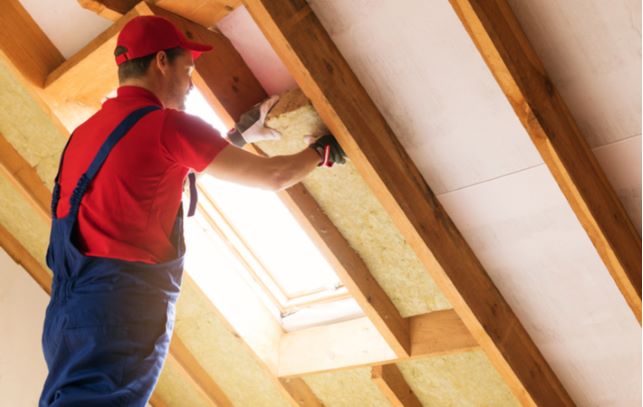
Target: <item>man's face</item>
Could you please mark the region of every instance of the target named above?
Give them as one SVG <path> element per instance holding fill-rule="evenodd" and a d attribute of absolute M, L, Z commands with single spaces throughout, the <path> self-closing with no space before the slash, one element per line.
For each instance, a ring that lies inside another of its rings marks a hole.
<path fill-rule="evenodd" d="M 175 58 L 170 65 L 168 90 L 166 104 L 165 102 L 166 107 L 184 111 L 186 98 L 193 86 L 191 78 L 194 68 L 194 62 L 190 51 L 185 51 Z"/>

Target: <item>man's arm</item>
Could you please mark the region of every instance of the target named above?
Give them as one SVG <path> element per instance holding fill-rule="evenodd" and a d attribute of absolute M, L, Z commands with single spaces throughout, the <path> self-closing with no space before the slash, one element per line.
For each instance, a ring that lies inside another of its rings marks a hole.
<path fill-rule="evenodd" d="M 245 185 L 271 190 L 281 190 L 289 187 L 299 182 L 320 164 L 320 155 L 312 149 L 307 148 L 297 154 L 284 156 L 266 157 L 258 156 L 231 145 L 224 148 L 207 167 L 204 172 L 217 178 Z"/>

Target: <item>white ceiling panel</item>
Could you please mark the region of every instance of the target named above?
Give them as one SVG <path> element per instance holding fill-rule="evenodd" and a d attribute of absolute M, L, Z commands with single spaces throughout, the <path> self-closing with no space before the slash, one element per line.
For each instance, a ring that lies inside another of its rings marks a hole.
<path fill-rule="evenodd" d="M 110 26 L 112 22 L 100 17 L 94 13 L 81 7 L 76 0 L 58 0 L 54 2 L 45 0 L 18 0 L 54 44 L 60 50 L 64 57 L 68 58 L 77 52 L 99 34 Z M 105 61 L 108 63 L 113 61 Z"/>
<path fill-rule="evenodd" d="M 547 169 L 544 165 L 438 197 L 441 202 L 529 333 L 578 405 L 625 406 L 641 405 L 641 329 L 608 272 Z"/>
<path fill-rule="evenodd" d="M 539 164 L 542 160 L 448 2 L 415 0 L 405 2 L 405 8 L 395 1 L 377 0 L 343 1 L 310 0 L 310 4 L 338 47 L 389 123 L 433 190 L 437 193 L 454 190 Z"/>
<path fill-rule="evenodd" d="M 552 80 L 563 96 L 583 132 L 592 146 L 602 145 L 641 134 L 641 0 L 540 0 L 536 1 L 518 0 L 508 0 L 515 13 L 546 68 Z"/>

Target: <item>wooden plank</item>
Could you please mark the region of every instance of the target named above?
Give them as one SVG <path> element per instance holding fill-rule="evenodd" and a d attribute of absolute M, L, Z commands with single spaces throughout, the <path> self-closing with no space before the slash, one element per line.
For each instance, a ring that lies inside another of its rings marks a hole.
<path fill-rule="evenodd" d="M 149 404 L 150 404 L 154 407 L 169 407 L 169 406 L 159 395 L 155 390 L 149 400 Z"/>
<path fill-rule="evenodd" d="M 215 27 L 215 25 L 237 7 L 241 4 L 241 0 L 155 0 L 153 3 L 157 6 L 203 26 L 209 28 Z"/>
<path fill-rule="evenodd" d="M 295 377 L 293 378 L 285 378 L 280 380 L 283 385 L 300 407 L 323 407 L 325 406 L 317 397 L 303 379 Z"/>
<path fill-rule="evenodd" d="M 385 396 L 392 406 L 397 407 L 422 407 L 422 404 L 417 397 L 406 381 L 398 367 L 394 364 L 374 366 L 371 371 L 371 378 Z"/>
<path fill-rule="evenodd" d="M 114 58 L 114 51 L 118 34 L 124 25 L 133 18 L 148 10 L 142 5 L 133 9 L 100 34 L 79 51 L 59 66 L 48 75 L 45 85 L 46 92 L 58 103 L 65 103 L 71 101 L 81 102 L 98 110 L 103 98 L 118 87 L 117 67 Z"/>
<path fill-rule="evenodd" d="M 0 13 L 0 24 L 2 28 L 0 32 L 0 47 L 26 79 L 35 86 L 42 87 L 48 74 L 56 67 L 63 63 L 64 59 L 62 55 L 22 6 L 18 0 L 4 0 L 2 6 L 2 13 Z"/>
<path fill-rule="evenodd" d="M 640 324 L 641 320 L 641 239 L 570 113 L 563 99 L 546 73 L 542 63 L 519 24 L 507 1 L 449 0 L 529 135 L 571 206 Z"/>
<path fill-rule="evenodd" d="M 50 222 L 51 216 L 51 193 L 37 174 L 35 170 L 15 149 L 5 138 L 1 133 L 0 136 L 0 173 L 10 180 L 26 199 L 29 204 L 36 209 L 37 213 L 41 216 L 43 221 Z"/>
<path fill-rule="evenodd" d="M 389 362 L 399 359 L 383 339 L 372 322 L 366 316 L 346 321 L 303 329 L 284 334 L 279 344 L 279 357 L 278 376 L 283 378 L 339 370 L 344 370 L 356 367 L 368 366 L 376 363 Z"/>
<path fill-rule="evenodd" d="M 55 115 L 50 111 L 49 105 L 52 102 L 42 90 L 49 73 L 64 62 L 64 58 L 58 50 L 41 29 L 17 0 L 7 0 L 3 6 L 0 19 L 3 29 L 0 35 L 0 58 L 7 63 L 8 67 L 16 71 L 20 79 L 41 106 L 50 114 L 55 125 L 60 128 L 64 128 L 60 121 L 64 122 L 67 128 L 72 128 L 77 122 L 78 111 L 82 110 L 83 106 L 68 106 L 61 103 L 57 103 Z"/>
<path fill-rule="evenodd" d="M 244 0 L 245 5 L 274 48 L 333 134 L 337 137 L 350 158 L 434 279 L 519 401 L 526 405 L 574 405 L 572 400 L 482 266 L 435 196 L 354 74 L 305 0 Z"/>
<path fill-rule="evenodd" d="M 148 3 L 152 4 L 192 21 L 205 27 L 209 28 L 213 27 L 222 19 L 242 3 L 240 0 L 147 0 Z M 115 21 L 135 6 L 139 0 L 77 0 L 81 6 L 92 11 L 105 18 Z"/>
<path fill-rule="evenodd" d="M 442 310 L 416 316 L 409 318 L 411 342 L 411 358 L 433 356 L 458 352 L 463 352 L 473 350 L 479 347 L 477 342 L 458 315 L 454 310 Z"/>
<path fill-rule="evenodd" d="M 77 0 L 80 6 L 93 12 L 109 20 L 116 21 L 132 9 L 141 0 Z"/>
<path fill-rule="evenodd" d="M 218 385 L 199 363 L 197 360 L 187 348 L 175 331 L 170 344 L 170 348 L 172 355 L 197 385 L 204 392 L 207 397 L 213 401 L 216 406 L 223 407 L 233 407 L 232 403 Z"/>
<path fill-rule="evenodd" d="M 279 368 L 278 375 L 283 378 L 363 367 L 404 360 L 424 358 L 462 352 L 468 352 L 479 348 L 478 344 L 454 310 L 444 310 L 411 317 L 407 319 L 410 328 L 411 354 L 404 356 L 395 355 L 378 334 L 372 321 L 365 317 L 322 326 L 308 328 L 284 334 L 280 344 Z"/>

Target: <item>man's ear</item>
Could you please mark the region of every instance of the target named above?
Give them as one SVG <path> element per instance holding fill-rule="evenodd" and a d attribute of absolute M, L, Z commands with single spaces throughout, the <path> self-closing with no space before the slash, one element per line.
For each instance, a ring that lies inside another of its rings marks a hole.
<path fill-rule="evenodd" d="M 155 59 L 155 63 L 158 69 L 160 70 L 162 74 L 166 73 L 169 67 L 169 60 L 167 55 L 165 51 L 160 51 L 156 53 Z"/>

